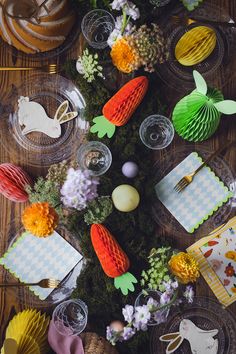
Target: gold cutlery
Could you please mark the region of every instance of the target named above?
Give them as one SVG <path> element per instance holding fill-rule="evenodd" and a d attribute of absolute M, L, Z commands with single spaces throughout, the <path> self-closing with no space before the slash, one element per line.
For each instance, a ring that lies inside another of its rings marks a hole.
<path fill-rule="evenodd" d="M 230 147 L 233 143 L 234 145 L 235 141 L 231 141 L 223 146 L 224 147 L 221 147 L 209 156 L 196 170 L 180 179 L 180 181 L 175 185 L 174 190 L 179 193 L 183 191 L 193 180 L 195 175 L 205 166 L 216 156 L 221 153 L 224 149 Z"/>
<path fill-rule="evenodd" d="M 51 279 L 42 279 L 41 281 L 34 283 L 0 283 L 0 288 L 11 287 L 17 287 L 34 286 L 38 286 L 42 288 L 56 288 L 58 287 L 60 282 L 59 280 Z"/>
<path fill-rule="evenodd" d="M 20 67 L 16 66 L 6 67 L 0 67 L 0 71 L 41 71 L 45 72 L 49 74 L 56 74 L 60 72 L 61 71 L 58 65 L 56 64 L 47 64 L 49 65 L 45 65 L 36 67 Z"/>

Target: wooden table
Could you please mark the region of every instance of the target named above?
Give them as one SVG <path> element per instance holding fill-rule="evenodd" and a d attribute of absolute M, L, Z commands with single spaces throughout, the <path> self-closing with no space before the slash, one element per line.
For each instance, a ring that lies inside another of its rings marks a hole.
<path fill-rule="evenodd" d="M 1 348 L 6 327 L 9 321 L 15 314 L 23 309 L 17 298 L 9 295 L 8 291 L 1 289 L 0 292 L 0 346 Z M 219 130 L 213 137 L 201 145 L 214 149 L 223 144 L 226 139 L 232 140 L 236 138 L 236 128 L 235 117 L 223 117 Z M 21 212 L 25 205 L 12 203 L 0 195 L 0 209 L 1 213 L 0 220 L 1 242 L 4 242 L 6 237 L 4 231 L 9 222 L 21 214 Z M 27 78 L 27 73 L 14 73 L 0 72 L 0 103 L 4 98 L 8 90 L 11 90 L 12 85 L 17 85 Z M 236 100 L 236 53 L 231 53 L 235 58 L 234 63 L 234 67 L 231 78 L 225 83 L 222 79 L 223 75 L 215 78 L 215 83 L 217 87 L 221 88 L 226 98 Z M 0 66 L 22 65 L 29 66 L 34 63 L 28 58 L 21 59 L 12 55 L 11 51 L 1 48 L 0 51 Z M 170 111 L 175 103 L 182 95 L 178 92 L 162 84 L 161 89 Z M 236 19 L 236 0 L 203 0 L 209 2 L 213 5 L 218 5 L 227 10 L 232 18 Z M 66 58 L 77 58 L 81 50 L 81 42 L 79 38 L 74 47 L 68 52 L 56 60 L 63 63 Z M 215 297 L 205 282 L 201 277 L 197 284 L 197 294 L 206 296 Z M 191 236 L 187 239 L 178 238 L 174 240 L 175 247 L 179 249 L 184 249 L 194 242 Z M 227 159 L 232 169 L 236 172 L 236 148 L 227 153 Z M 7 162 L 15 162 L 5 149 L 0 145 L 0 163 Z M 187 144 L 182 139 L 175 137 L 170 149 L 173 153 L 177 146 Z M 33 176 L 46 173 L 43 169 L 39 170 L 24 166 L 27 171 Z M 236 303 L 229 308 L 236 316 Z M 52 58 L 49 62 L 45 60 L 43 64 L 55 62 Z M 0 281 L 4 281 L 6 275 L 6 271 L 3 277 Z M 174 235 L 167 235 L 168 239 L 170 237 L 174 238 Z"/>

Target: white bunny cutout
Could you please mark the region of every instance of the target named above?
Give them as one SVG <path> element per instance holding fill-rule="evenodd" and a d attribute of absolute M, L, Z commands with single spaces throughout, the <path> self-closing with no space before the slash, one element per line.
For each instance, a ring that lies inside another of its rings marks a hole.
<path fill-rule="evenodd" d="M 28 97 L 23 97 L 21 96 L 18 101 L 18 106 L 19 108 L 18 113 L 18 117 L 20 126 L 25 126 L 21 134 L 25 135 L 32 132 L 41 132 L 47 135 L 52 138 L 59 138 L 61 135 L 61 124 L 62 124 L 71 120 L 78 116 L 78 112 L 67 112 L 69 107 L 69 102 L 65 101 L 60 105 L 55 114 L 54 119 L 48 117 L 43 106 L 36 102 L 30 101 Z"/>
<path fill-rule="evenodd" d="M 167 345 L 166 354 L 170 354 L 176 351 L 182 343 L 184 339 L 188 340 L 190 345 L 192 354 L 217 354 L 218 350 L 218 339 L 213 338 L 219 331 L 216 329 L 206 331 L 201 329 L 195 325 L 192 321 L 187 319 L 183 319 L 180 323 L 179 332 L 171 333 L 160 336 L 160 340 L 166 342 L 171 342 Z"/>

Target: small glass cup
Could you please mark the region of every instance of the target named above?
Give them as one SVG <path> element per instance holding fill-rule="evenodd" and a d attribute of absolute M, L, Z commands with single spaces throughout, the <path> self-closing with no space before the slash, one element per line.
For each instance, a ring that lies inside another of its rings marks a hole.
<path fill-rule="evenodd" d="M 151 115 L 144 120 L 141 125 L 139 131 L 140 138 L 144 145 L 149 148 L 155 150 L 159 150 L 167 147 L 172 141 L 174 137 L 174 127 L 169 119 L 161 115 Z"/>
<path fill-rule="evenodd" d="M 82 21 L 81 25 L 81 29 L 84 36 L 89 45 L 94 48 L 99 49 L 105 49 L 108 45 L 107 41 L 111 33 L 115 27 L 115 21 L 112 15 L 108 11 L 100 9 L 96 9 L 89 12 L 85 15 Z"/>
<path fill-rule="evenodd" d="M 80 298 L 75 300 L 68 300 L 61 303 L 54 309 L 52 316 L 52 322 L 57 331 L 61 334 L 66 336 L 70 335 L 71 336 L 79 335 L 85 328 L 87 324 L 88 310 L 87 306 Z"/>
<path fill-rule="evenodd" d="M 157 307 L 157 310 L 151 314 L 151 317 L 147 324 L 149 326 L 155 326 L 160 324 L 166 322 L 167 319 L 169 314 L 171 303 L 170 305 L 166 304 L 167 305 L 159 305 L 159 310 Z M 160 304 L 160 298 L 162 294 L 161 292 L 154 290 L 148 290 L 150 289 L 144 291 L 146 292 L 141 292 L 138 296 L 135 301 L 134 307 L 142 306 L 143 305 L 147 305 L 149 299 L 151 299 L 151 298 L 156 301 Z"/>
<path fill-rule="evenodd" d="M 77 155 L 77 160 L 80 168 L 83 169 L 87 169 L 91 171 L 94 176 L 99 176 L 103 174 L 110 168 L 112 161 L 112 155 L 108 147 L 104 144 L 98 141 L 90 141 L 90 142 L 83 144 L 79 149 Z"/>

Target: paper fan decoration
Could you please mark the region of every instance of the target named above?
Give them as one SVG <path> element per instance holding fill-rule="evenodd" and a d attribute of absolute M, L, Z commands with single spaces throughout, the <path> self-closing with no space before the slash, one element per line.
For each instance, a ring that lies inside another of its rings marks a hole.
<path fill-rule="evenodd" d="M 11 340 L 16 342 L 17 350 L 17 354 L 39 354 L 48 353 L 49 347 L 47 340 L 47 335 L 50 318 L 43 315 L 38 311 L 30 309 L 31 310 L 25 310 L 17 314 L 10 322 L 7 328 L 6 332 L 6 336 L 5 343 L 1 351 L 1 354 L 6 354 L 5 349 L 8 344 L 7 341 Z"/>
<path fill-rule="evenodd" d="M 172 116 L 174 128 L 179 135 L 186 140 L 196 142 L 205 140 L 214 134 L 218 127 L 222 113 L 227 114 L 232 114 L 236 113 L 236 102 L 231 100 L 225 100 L 221 92 L 216 89 L 208 88 L 206 83 L 201 74 L 196 71 L 193 71 L 194 81 L 195 79 L 196 88 L 193 92 L 181 99 L 175 106 Z"/>
<path fill-rule="evenodd" d="M 185 66 L 190 66 L 195 65 L 200 63 L 208 57 L 213 51 L 216 45 L 216 34 L 213 29 L 206 26 L 198 26 L 191 29 L 184 34 L 180 39 L 176 45 L 175 50 L 175 56 L 179 63 Z"/>
<path fill-rule="evenodd" d="M 32 185 L 32 181 L 25 171 L 19 167 L 13 164 L 9 163 L 4 163 L 0 165 L 0 193 L 10 200 L 16 202 L 26 202 L 28 199 L 28 195 L 25 190 L 26 185 Z"/>

